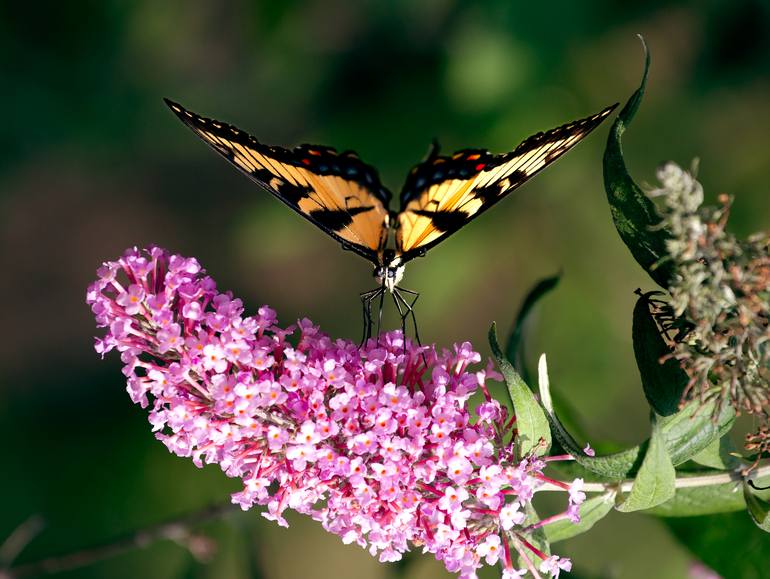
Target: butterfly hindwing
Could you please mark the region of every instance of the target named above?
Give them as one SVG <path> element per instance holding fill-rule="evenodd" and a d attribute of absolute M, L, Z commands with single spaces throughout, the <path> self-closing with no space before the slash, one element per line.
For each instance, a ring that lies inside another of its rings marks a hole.
<path fill-rule="evenodd" d="M 605 119 L 617 105 L 613 105 L 596 114 L 529 137 L 510 153 L 494 155 L 485 150 L 471 149 L 460 151 L 451 156 L 438 155 L 435 148 L 427 158 L 410 172 L 400 196 L 401 206 L 396 227 L 396 252 L 402 263 L 421 255 L 483 212 L 558 158 L 581 140 Z"/>
<path fill-rule="evenodd" d="M 172 111 L 202 139 L 246 175 L 342 244 L 376 264 L 387 240 L 389 221 L 388 205 L 391 195 L 381 184 L 375 169 L 362 161 L 351 151 L 340 153 L 330 147 L 302 145 L 292 150 L 264 145 L 247 133 L 231 125 L 200 116 L 171 101 L 165 100 Z"/>

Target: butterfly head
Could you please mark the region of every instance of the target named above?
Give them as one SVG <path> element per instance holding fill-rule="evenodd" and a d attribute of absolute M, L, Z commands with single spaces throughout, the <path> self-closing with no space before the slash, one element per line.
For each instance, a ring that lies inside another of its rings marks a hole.
<path fill-rule="evenodd" d="M 392 293 L 397 285 L 403 277 L 404 271 L 404 265 L 401 264 L 399 258 L 395 256 L 395 252 L 391 249 L 386 249 L 383 255 L 382 263 L 376 267 L 373 274 L 378 284 L 385 287 L 388 291 Z"/>

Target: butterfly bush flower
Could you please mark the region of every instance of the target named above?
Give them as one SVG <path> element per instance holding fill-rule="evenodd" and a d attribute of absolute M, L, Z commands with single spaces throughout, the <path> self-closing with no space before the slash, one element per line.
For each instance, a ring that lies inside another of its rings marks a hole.
<path fill-rule="evenodd" d="M 195 464 L 217 463 L 228 476 L 241 479 L 244 487 L 231 498 L 245 510 L 257 505 L 267 507 L 263 515 L 285 527 L 287 508 L 310 516 L 345 542 L 358 544 L 383 561 L 396 561 L 413 545 L 433 554 L 450 571 L 471 579 L 483 564 L 500 564 L 504 577 L 519 577 L 528 570 L 556 576 L 570 567 L 569 560 L 543 554 L 528 542 L 525 511 L 535 491 L 544 484 L 543 461 L 533 457 L 517 460 L 514 453 L 515 421 L 489 394 L 487 381 L 501 379 L 491 366 L 474 371 L 481 358 L 467 342 L 442 351 L 416 345 L 397 332 L 386 333 L 359 348 L 351 341 L 329 338 L 307 319 L 285 328 L 279 325 L 274 311 L 264 306 L 253 316 L 245 316 L 242 301 L 220 291 L 194 258 L 184 258 L 153 247 L 143 251 L 131 249 L 116 261 L 104 263 L 86 296 L 100 327 L 108 328 L 105 336 L 96 340 L 96 352 L 120 351 L 130 399 L 149 411 L 149 420 L 157 438 L 175 455 L 191 458 Z M 580 480 L 564 487 L 569 491 L 569 518 L 577 521 L 577 506 L 584 500 Z M 484 400 L 475 416 L 468 407 L 468 398 L 480 390 Z"/>

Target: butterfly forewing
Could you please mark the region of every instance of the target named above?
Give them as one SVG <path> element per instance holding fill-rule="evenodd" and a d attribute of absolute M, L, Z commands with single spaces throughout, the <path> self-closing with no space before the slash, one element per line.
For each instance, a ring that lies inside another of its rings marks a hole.
<path fill-rule="evenodd" d="M 231 125 L 200 116 L 171 101 L 165 100 L 173 112 L 201 138 L 242 172 L 342 244 L 377 264 L 387 239 L 390 192 L 381 185 L 376 170 L 363 162 L 352 152 L 337 153 L 335 149 L 329 147 L 302 145 L 292 150 L 261 144 L 252 136 Z"/>
<path fill-rule="evenodd" d="M 530 137 L 524 141 L 511 153 L 494 156 L 485 150 L 473 149 L 459 151 L 450 157 L 431 153 L 427 159 L 412 170 L 401 193 L 401 208 L 396 226 L 396 252 L 402 263 L 420 255 L 480 214 L 570 149 L 602 122 L 617 105 L 613 105 L 594 115 Z"/>

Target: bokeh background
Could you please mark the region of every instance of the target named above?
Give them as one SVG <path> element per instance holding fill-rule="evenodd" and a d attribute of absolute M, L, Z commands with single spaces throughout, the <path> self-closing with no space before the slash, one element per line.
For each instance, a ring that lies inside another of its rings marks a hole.
<path fill-rule="evenodd" d="M 477 145 L 498 152 L 510 150 L 527 135 L 587 115 L 629 96 L 639 82 L 643 58 L 636 33 L 645 35 L 653 55 L 648 95 L 623 144 L 635 178 L 653 183 L 655 166 L 669 158 L 686 165 L 697 156 L 708 196 L 735 194 L 732 228 L 743 234 L 770 226 L 770 5 L 762 0 L 620 3 L 607 0 L 467 3 L 454 0 L 223 2 L 100 1 L 2 3 L 0 10 L 0 289 L 3 305 L 0 356 L 0 540 L 31 515 L 42 515 L 48 526 L 20 557 L 21 562 L 87 545 L 217 502 L 238 487 L 214 466 L 201 470 L 169 453 L 152 437 L 144 412 L 128 401 L 116 354 L 100 360 L 93 350 L 94 323 L 83 296 L 97 266 L 129 246 L 155 243 L 200 260 L 223 289 L 230 289 L 251 308 L 270 303 L 285 323 L 307 315 L 331 334 L 358 339 L 360 332 L 358 293 L 372 286 L 370 265 L 338 246 L 213 155 L 163 105 L 166 95 L 205 115 L 237 124 L 267 143 L 289 145 L 310 141 L 354 150 L 380 169 L 384 183 L 394 191 L 436 136 L 447 151 Z M 408 268 L 406 285 L 422 293 L 418 311 L 423 340 L 443 344 L 469 339 L 486 355 L 485 335 L 491 321 L 508 328 L 525 293 L 539 278 L 564 270 L 560 287 L 543 302 L 528 338 L 529 354 L 548 352 L 552 380 L 593 442 L 636 443 L 647 434 L 647 411 L 631 353 L 630 320 L 636 287 L 652 288 L 613 230 L 601 182 L 601 157 L 609 123 L 491 212 Z M 297 516 L 286 531 L 250 512 L 204 528 L 218 547 L 209 565 L 201 566 L 173 542 L 160 543 L 60 577 L 385 578 L 394 571 Z M 746 513 L 727 518 L 670 521 L 613 513 L 588 534 L 558 546 L 557 551 L 574 558 L 576 577 L 687 577 L 698 550 L 699 530 L 708 529 L 732 556 L 727 528 L 742 528 L 741 544 L 755 545 L 756 536 L 742 525 Z M 427 578 L 448 576 L 432 559 L 410 558 L 407 577 Z"/>

